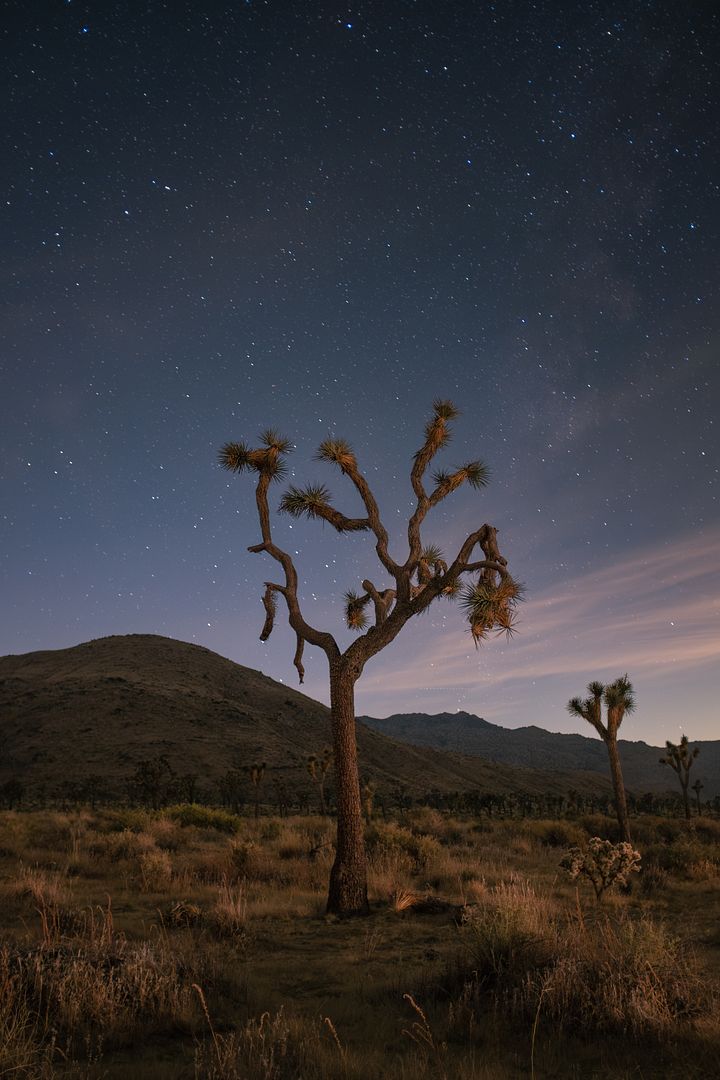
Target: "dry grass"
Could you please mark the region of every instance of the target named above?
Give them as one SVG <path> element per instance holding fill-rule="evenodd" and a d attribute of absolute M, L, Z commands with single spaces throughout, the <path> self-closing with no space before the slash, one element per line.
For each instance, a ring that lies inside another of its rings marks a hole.
<path fill-rule="evenodd" d="M 372 918 L 342 922 L 324 917 L 325 888 L 333 854 L 331 821 L 318 818 L 241 820 L 180 808 L 170 814 L 124 811 L 72 814 L 1 814 L 0 867 L 0 1076 L 39 1080 L 60 1076 L 89 1080 L 190 1080 L 329 1080 L 350 1078 L 501 1080 L 531 1075 L 558 1076 L 675 1078 L 710 1076 L 720 1045 L 720 1027 L 713 1006 L 720 966 L 717 823 L 638 821 L 644 872 L 631 896 L 610 896 L 601 913 L 580 898 L 558 869 L 564 845 L 585 841 L 588 834 L 578 822 L 462 821 L 426 808 L 406 814 L 401 821 L 374 822 L 368 830 Z M 588 823 L 596 836 L 603 818 Z"/>

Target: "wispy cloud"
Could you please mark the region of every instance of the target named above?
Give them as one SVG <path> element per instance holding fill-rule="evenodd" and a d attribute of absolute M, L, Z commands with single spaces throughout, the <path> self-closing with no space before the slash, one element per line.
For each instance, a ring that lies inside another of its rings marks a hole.
<path fill-rule="evenodd" d="M 530 598 L 521 610 L 521 631 L 508 645 L 488 644 L 476 653 L 470 648 L 459 648 L 457 632 L 423 634 L 412 654 L 389 659 L 376 669 L 367 670 L 363 678 L 363 695 L 381 697 L 391 682 L 393 694 L 416 690 L 420 686 L 458 689 L 481 683 L 484 689 L 547 677 L 573 674 L 603 678 L 608 674 L 653 672 L 654 677 L 676 676 L 720 659 L 720 574 L 718 567 L 720 528 L 695 536 L 673 539 L 672 544 L 647 550 L 624 561 L 572 579 Z M 497 648 L 502 650 L 502 662 L 498 662 Z"/>

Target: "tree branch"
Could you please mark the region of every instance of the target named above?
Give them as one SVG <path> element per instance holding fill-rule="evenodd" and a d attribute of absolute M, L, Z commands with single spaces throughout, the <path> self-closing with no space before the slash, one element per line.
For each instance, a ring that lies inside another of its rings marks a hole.
<path fill-rule="evenodd" d="M 378 627 L 384 623 L 388 615 L 389 611 L 396 596 L 396 591 L 392 589 L 387 589 L 379 592 L 372 583 L 367 579 L 362 582 L 362 586 L 373 602 L 375 611 L 375 626 Z"/>
<path fill-rule="evenodd" d="M 272 591 L 281 592 L 286 601 L 290 626 L 295 630 L 298 641 L 294 662 L 302 684 L 304 673 L 302 662 L 303 644 L 304 640 L 324 650 L 330 661 L 339 655 L 339 649 L 333 635 L 320 631 L 307 623 L 302 614 L 297 595 L 298 578 L 291 556 L 273 543 L 271 531 L 267 494 L 272 477 L 268 471 L 261 471 L 256 489 L 256 501 L 263 540 L 261 544 L 251 546 L 248 550 L 255 553 L 266 552 L 282 566 L 285 576 L 285 586 L 277 587 L 266 583 L 266 590 L 263 602 L 266 612 L 266 620 L 263 633 L 267 630 L 266 636 L 260 640 L 265 640 L 271 631 L 274 620 L 274 611 L 271 617 L 268 608 L 268 602 L 273 606 Z"/>

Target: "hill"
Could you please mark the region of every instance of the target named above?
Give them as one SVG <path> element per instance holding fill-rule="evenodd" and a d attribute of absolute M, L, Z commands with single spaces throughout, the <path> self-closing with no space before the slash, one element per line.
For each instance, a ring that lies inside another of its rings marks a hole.
<path fill-rule="evenodd" d="M 329 709 L 303 694 L 199 646 L 155 635 L 108 636 L 70 648 L 0 658 L 0 784 L 15 777 L 29 790 L 98 777 L 100 790 L 120 795 L 140 762 L 165 755 L 178 774 L 196 773 L 200 792 L 217 798 L 218 783 L 228 769 L 240 769 L 260 760 L 293 792 L 308 790 L 307 755 L 321 751 L 330 741 Z M 403 784 L 411 794 L 479 789 L 489 793 L 565 793 L 570 787 L 586 793 L 609 791 L 607 779 L 595 773 L 547 771 L 494 764 L 465 754 L 408 746 L 359 723 L 358 740 L 362 775 L 372 779 L 385 793 Z"/>
<path fill-rule="evenodd" d="M 396 714 L 383 719 L 361 717 L 362 722 L 377 731 L 410 744 L 479 755 L 490 760 L 516 766 L 534 766 L 544 770 L 574 771 L 581 770 L 607 775 L 608 761 L 606 748 L 600 739 L 576 734 L 551 733 L 534 725 L 508 730 L 467 712 L 433 714 Z M 679 792 L 677 777 L 669 768 L 658 763 L 664 749 L 640 741 L 618 740 L 624 780 L 628 789 L 638 793 L 646 792 L 661 793 L 666 791 Z M 691 742 L 701 750 L 693 767 L 691 778 L 693 782 L 699 778 L 703 784 L 702 799 L 709 799 L 720 794 L 720 740 Z"/>

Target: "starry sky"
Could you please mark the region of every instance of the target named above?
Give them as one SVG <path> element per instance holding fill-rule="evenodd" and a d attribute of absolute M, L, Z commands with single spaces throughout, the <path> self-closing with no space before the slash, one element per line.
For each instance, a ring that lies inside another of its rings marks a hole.
<path fill-rule="evenodd" d="M 325 482 L 343 513 L 362 513 L 348 481 L 312 456 L 329 433 L 349 439 L 376 494 L 400 560 L 413 501 L 408 472 L 434 398 L 451 398 L 463 411 L 440 465 L 481 457 L 492 474 L 488 489 L 457 491 L 427 521 L 423 538 L 450 553 L 483 521 L 495 524 L 512 571 L 528 587 L 517 637 L 474 647 L 459 609 L 440 601 L 368 665 L 357 689 L 357 713 L 471 711 L 511 728 L 525 724 L 592 734 L 564 708 L 592 680 L 631 675 L 639 705 L 621 733 L 635 739 L 717 738 L 720 667 L 719 481 L 720 17 L 711 3 L 379 0 L 351 5 L 271 1 L 6 4 L 2 39 L 3 112 L 1 497 L 1 654 L 64 647 L 108 634 L 157 633 L 200 644 L 294 686 L 293 637 L 281 619 L 269 643 L 260 644 L 262 580 L 278 577 L 271 560 L 245 550 L 259 539 L 251 480 L 219 469 L 217 447 L 274 425 L 295 443 L 289 482 Z M 368 537 L 277 516 L 274 539 L 296 557 L 306 618 L 347 644 L 341 595 L 368 577 L 387 586 Z M 307 647 L 305 691 L 327 701 L 325 656 Z"/>

